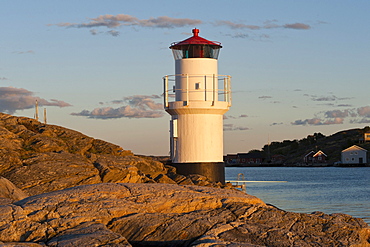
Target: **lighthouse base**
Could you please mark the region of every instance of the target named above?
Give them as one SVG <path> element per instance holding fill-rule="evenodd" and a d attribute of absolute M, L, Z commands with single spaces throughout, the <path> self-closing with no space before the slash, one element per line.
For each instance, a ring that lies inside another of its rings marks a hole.
<path fill-rule="evenodd" d="M 220 182 L 225 185 L 225 167 L 223 162 L 200 162 L 198 163 L 174 163 L 170 164 L 170 165 L 175 167 L 177 171 L 178 174 L 184 175 L 197 174 L 202 175 L 208 178 L 210 181 L 215 182 Z"/>

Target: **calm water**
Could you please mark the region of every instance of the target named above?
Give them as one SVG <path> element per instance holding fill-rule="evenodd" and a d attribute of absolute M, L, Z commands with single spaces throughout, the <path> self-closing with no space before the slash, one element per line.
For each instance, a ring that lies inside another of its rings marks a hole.
<path fill-rule="evenodd" d="M 246 181 L 288 181 L 285 183 L 247 183 L 247 193 L 256 196 L 261 199 L 266 203 L 272 204 L 280 208 L 288 211 L 306 213 L 311 213 L 315 211 L 320 211 L 328 214 L 335 213 L 344 213 L 356 217 L 364 219 L 370 225 L 370 167 L 348 168 L 331 167 L 317 168 L 286 167 L 274 167 L 270 168 L 254 167 L 245 167 L 241 168 L 233 167 L 226 167 L 226 181 L 231 180 L 236 180 L 239 173 L 244 173 Z"/>

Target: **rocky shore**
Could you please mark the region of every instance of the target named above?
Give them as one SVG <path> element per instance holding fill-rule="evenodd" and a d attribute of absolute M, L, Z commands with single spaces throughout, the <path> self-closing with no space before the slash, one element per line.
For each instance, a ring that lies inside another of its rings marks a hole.
<path fill-rule="evenodd" d="M 131 152 L 113 144 L 86 136 L 78 132 L 58 126 L 43 124 L 33 119 L 0 114 L 0 246 L 370 246 L 370 229 L 363 220 L 342 214 L 329 215 L 318 212 L 307 214 L 288 212 L 266 204 L 257 198 L 227 186 L 210 182 L 204 177 L 198 175 L 184 176 L 177 174 L 174 168 L 149 158 L 135 155 Z"/>

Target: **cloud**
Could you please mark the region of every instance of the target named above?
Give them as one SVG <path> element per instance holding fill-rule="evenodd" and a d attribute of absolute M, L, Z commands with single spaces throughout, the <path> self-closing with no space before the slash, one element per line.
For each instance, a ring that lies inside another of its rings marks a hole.
<path fill-rule="evenodd" d="M 249 38 L 249 35 L 244 33 L 235 33 L 237 34 L 229 35 L 230 36 L 233 38 Z"/>
<path fill-rule="evenodd" d="M 17 110 L 21 110 L 33 108 L 37 99 L 39 105 L 46 106 L 53 106 L 64 107 L 71 106 L 70 104 L 60 100 L 52 99 L 49 102 L 48 100 L 33 96 L 34 93 L 25 89 L 21 88 L 7 87 L 0 87 L 0 111 L 5 113 L 12 114 Z"/>
<path fill-rule="evenodd" d="M 370 119 L 368 118 L 363 118 L 361 119 L 355 119 L 350 121 L 350 123 L 359 124 L 368 124 L 370 123 Z"/>
<path fill-rule="evenodd" d="M 49 26 L 54 25 L 61 27 L 82 28 L 95 28 L 99 27 L 116 28 L 122 26 L 137 26 L 141 27 L 164 28 L 171 28 L 187 26 L 193 26 L 201 24 L 202 20 L 183 18 L 174 18 L 166 16 L 162 16 L 154 18 L 144 19 L 140 19 L 131 15 L 123 14 L 111 15 L 107 14 L 105 15 L 101 15 L 95 18 L 88 18 L 88 23 L 67 23 L 49 24 Z M 97 34 L 95 30 L 92 34 Z"/>
<path fill-rule="evenodd" d="M 237 23 L 229 21 L 223 20 L 219 20 L 221 21 L 217 21 L 213 24 L 216 26 L 227 26 L 232 29 L 245 29 L 256 30 L 261 29 L 261 26 L 253 25 L 249 25 L 241 23 Z"/>
<path fill-rule="evenodd" d="M 163 116 L 163 104 L 154 102 L 154 100 L 161 99 L 161 97 L 157 95 L 136 95 L 132 96 L 126 97 L 122 100 L 114 100 L 109 103 L 116 104 L 127 104 L 120 107 L 115 108 L 111 107 L 106 107 L 96 108 L 91 111 L 87 110 L 86 109 L 78 113 L 71 113 L 71 115 L 78 116 L 84 116 L 93 119 L 102 119 L 125 118 L 159 118 Z"/>
<path fill-rule="evenodd" d="M 333 110 L 331 111 L 326 111 L 325 113 L 325 117 L 330 118 L 338 118 L 336 117 L 344 118 L 349 116 L 349 110 L 342 110 L 344 111 L 338 110 Z"/>
<path fill-rule="evenodd" d="M 270 39 L 270 35 L 266 34 L 255 34 L 257 33 L 251 34 L 243 33 L 237 32 L 239 33 L 231 34 L 225 34 L 225 36 L 228 36 L 232 38 L 237 38 L 248 39 L 254 41 L 268 41 L 266 40 Z"/>
<path fill-rule="evenodd" d="M 291 29 L 306 30 L 311 28 L 311 26 L 303 23 L 302 23 L 295 23 L 291 24 L 286 24 L 282 26 L 285 28 Z"/>
<path fill-rule="evenodd" d="M 4 77 L 0 77 L 0 80 L 8 80 L 8 78 Z"/>
<path fill-rule="evenodd" d="M 257 98 L 262 99 L 268 99 L 273 97 L 270 96 L 260 96 Z"/>
<path fill-rule="evenodd" d="M 161 103 L 155 103 L 153 99 L 160 99 L 161 97 L 157 95 L 145 96 L 147 95 L 136 95 L 134 96 L 125 97 L 124 100 L 129 102 L 128 103 L 132 106 L 135 107 L 142 109 L 144 109 L 148 108 L 152 110 L 163 110 L 163 104 Z"/>
<path fill-rule="evenodd" d="M 237 117 L 231 115 L 225 116 L 227 115 L 223 115 L 223 119 L 235 119 L 246 118 L 249 116 L 245 114 L 242 114 Z"/>
<path fill-rule="evenodd" d="M 310 98 L 314 101 L 330 101 L 347 100 L 352 98 L 349 97 L 338 97 L 333 95 L 329 96 L 319 96 L 311 95 L 312 98 Z M 309 95 L 304 95 L 307 96 Z"/>
<path fill-rule="evenodd" d="M 319 118 L 311 118 L 313 119 L 297 120 L 296 121 L 291 123 L 293 125 L 326 125 L 339 124 L 343 124 L 343 118 L 335 118 L 332 120 L 326 120 L 326 121 Z"/>
<path fill-rule="evenodd" d="M 91 29 L 90 32 L 92 35 L 97 35 L 99 32 L 95 29 Z"/>
<path fill-rule="evenodd" d="M 297 120 L 291 123 L 293 125 L 320 125 L 320 124 L 322 120 L 318 118 L 311 118 L 313 119 Z"/>
<path fill-rule="evenodd" d="M 353 108 L 342 110 L 332 110 L 318 113 L 316 117 L 309 119 L 301 120 L 297 120 L 291 123 L 293 125 L 326 125 L 339 124 L 343 124 L 345 119 L 348 118 L 350 123 L 369 123 L 370 119 L 370 106 L 362 106 L 364 107 Z"/>
<path fill-rule="evenodd" d="M 275 123 L 270 124 L 270 126 L 283 125 L 283 122 L 278 123 L 274 122 Z"/>
<path fill-rule="evenodd" d="M 234 131 L 241 130 L 241 131 L 245 130 L 249 130 L 249 128 L 248 127 L 234 126 L 234 124 L 224 124 L 223 129 L 225 131 Z"/>
<path fill-rule="evenodd" d="M 85 110 L 82 111 L 78 113 L 71 113 L 71 115 L 78 116 L 85 116 L 89 118 L 96 119 L 101 119 L 126 118 L 158 118 L 163 116 L 163 112 L 157 111 L 148 110 L 144 110 L 136 108 L 132 108 L 131 106 L 121 106 L 123 107 L 116 108 L 108 107 L 96 108 L 91 111 Z"/>
<path fill-rule="evenodd" d="M 322 97 L 311 96 L 313 97 L 312 100 L 315 101 L 335 101 L 336 99 L 336 97 L 334 96 L 320 96 Z"/>
<path fill-rule="evenodd" d="M 370 106 L 365 106 L 363 107 L 359 107 L 357 110 L 359 116 L 361 116 L 365 117 L 370 118 Z"/>
<path fill-rule="evenodd" d="M 114 30 L 109 30 L 111 31 L 107 31 L 107 34 L 109 34 L 115 37 L 119 36 L 119 32 Z"/>
<path fill-rule="evenodd" d="M 323 125 L 328 125 L 339 124 L 343 124 L 344 119 L 340 117 L 337 117 L 332 120 L 327 120 L 323 122 Z"/>
<path fill-rule="evenodd" d="M 214 26 L 226 26 L 232 29 L 244 29 L 253 30 L 268 29 L 283 28 L 288 29 L 303 30 L 307 30 L 311 28 L 311 26 L 307 24 L 301 23 L 284 24 L 282 25 L 276 24 L 277 22 L 276 20 L 272 21 L 267 21 L 262 25 L 253 25 L 235 22 L 224 20 L 220 20 L 213 23 Z"/>
<path fill-rule="evenodd" d="M 15 51 L 12 53 L 17 54 L 32 54 L 36 53 L 32 50 L 27 50 L 29 51 Z"/>

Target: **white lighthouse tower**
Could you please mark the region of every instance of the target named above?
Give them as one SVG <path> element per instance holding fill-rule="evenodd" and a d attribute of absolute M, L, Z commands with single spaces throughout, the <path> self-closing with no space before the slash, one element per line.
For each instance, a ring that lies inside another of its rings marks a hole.
<path fill-rule="evenodd" d="M 222 47 L 220 43 L 207 40 L 198 35 L 199 29 L 193 29 L 193 36 L 183 41 L 174 43 L 168 48 L 172 49 L 175 60 L 175 75 L 168 75 L 164 77 L 164 102 L 165 110 L 171 115 L 170 126 L 170 154 L 173 166 L 177 167 L 177 172 L 184 175 L 193 174 L 200 174 L 206 176 L 212 181 L 224 183 L 225 180 L 223 158 L 223 114 L 228 111 L 231 104 L 230 76 L 218 75 L 218 58 L 219 52 Z"/>

